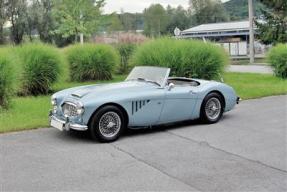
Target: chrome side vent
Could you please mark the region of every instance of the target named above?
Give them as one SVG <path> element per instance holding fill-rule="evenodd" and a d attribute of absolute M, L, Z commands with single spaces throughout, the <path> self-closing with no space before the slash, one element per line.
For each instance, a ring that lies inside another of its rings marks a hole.
<path fill-rule="evenodd" d="M 132 101 L 132 114 L 136 113 L 138 111 L 144 106 L 150 102 L 150 100 L 141 100 L 137 101 Z"/>

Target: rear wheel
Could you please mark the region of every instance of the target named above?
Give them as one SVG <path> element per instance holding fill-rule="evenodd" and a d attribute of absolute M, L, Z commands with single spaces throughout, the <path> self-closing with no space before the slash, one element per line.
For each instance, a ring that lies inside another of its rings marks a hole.
<path fill-rule="evenodd" d="M 222 96 L 217 93 L 213 92 L 209 94 L 204 98 L 201 108 L 201 119 L 206 123 L 214 123 L 218 122 L 221 118 L 223 113 L 224 108 L 223 104 L 224 102 Z"/>
<path fill-rule="evenodd" d="M 109 142 L 117 140 L 126 126 L 124 116 L 122 112 L 118 107 L 110 105 L 107 105 L 98 110 L 94 116 L 93 116 L 91 121 L 89 125 L 89 129 L 91 137 L 102 142 Z"/>

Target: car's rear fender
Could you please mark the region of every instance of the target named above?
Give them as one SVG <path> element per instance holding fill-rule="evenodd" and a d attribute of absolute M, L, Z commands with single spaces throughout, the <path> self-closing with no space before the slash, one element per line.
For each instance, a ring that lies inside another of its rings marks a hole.
<path fill-rule="evenodd" d="M 212 92 L 216 92 L 220 94 L 223 97 L 224 101 L 224 112 L 230 111 L 236 104 L 237 100 L 237 97 L 234 90 L 229 86 L 222 83 L 217 83 L 215 84 L 208 84 L 203 87 L 205 88 L 202 88 L 201 92 L 198 92 L 198 101 L 195 106 L 194 113 L 193 111 L 192 119 L 196 119 L 200 117 L 200 112 L 202 103 L 204 99 L 208 94 Z"/>

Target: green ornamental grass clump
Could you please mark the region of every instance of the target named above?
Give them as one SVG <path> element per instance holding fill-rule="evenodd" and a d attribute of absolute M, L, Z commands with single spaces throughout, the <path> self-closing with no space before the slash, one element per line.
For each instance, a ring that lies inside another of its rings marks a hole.
<path fill-rule="evenodd" d="M 180 40 L 168 38 L 162 38 L 156 40 L 150 41 L 144 44 L 137 49 L 134 54 L 131 60 L 131 65 L 143 65 L 154 66 L 171 67 L 171 76 L 181 76 L 197 78 L 208 79 L 219 79 L 224 70 L 224 66 L 228 64 L 228 56 L 224 49 L 218 46 L 211 43 L 205 43 L 201 41 L 191 40 Z"/>
<path fill-rule="evenodd" d="M 132 54 L 135 50 L 136 48 L 136 44 L 130 43 L 121 43 L 116 46 L 116 47 L 120 55 L 120 64 L 117 71 L 120 74 L 125 74 L 129 71 L 129 67 L 128 62 Z"/>
<path fill-rule="evenodd" d="M 7 51 L 3 48 L 1 48 L 0 51 L 0 109 L 3 108 L 5 109 L 8 108 L 9 104 L 10 98 L 13 92 L 13 82 L 12 65 L 12 61 Z"/>
<path fill-rule="evenodd" d="M 62 61 L 61 56 L 57 48 L 50 45 L 39 43 L 28 43 L 30 44 L 25 44 L 18 48 L 16 52 L 19 56 L 19 60 L 22 66 L 21 79 L 20 94 L 27 95 L 32 95 L 47 94 L 51 90 L 51 86 L 58 78 L 60 71 L 60 66 L 62 65 Z"/>
<path fill-rule="evenodd" d="M 287 44 L 278 44 L 277 46 L 273 47 L 270 51 L 268 55 L 268 60 L 272 67 L 274 72 L 275 76 L 285 79 L 287 78 Z"/>
<path fill-rule="evenodd" d="M 78 81 L 101 80 L 108 80 L 112 79 L 112 74 L 116 66 L 119 62 L 119 54 L 112 46 L 99 44 L 86 44 L 82 45 L 78 44 L 67 48 L 66 52 L 68 63 L 69 63 L 71 80 L 74 81 Z"/>

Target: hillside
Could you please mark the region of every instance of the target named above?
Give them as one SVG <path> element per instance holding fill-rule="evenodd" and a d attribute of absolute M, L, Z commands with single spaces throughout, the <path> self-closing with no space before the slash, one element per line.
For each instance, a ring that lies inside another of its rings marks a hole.
<path fill-rule="evenodd" d="M 226 2 L 223 4 L 227 12 L 230 16 L 230 20 L 233 21 L 248 19 L 248 0 L 231 0 L 227 2 Z M 255 15 L 259 17 L 261 13 L 261 9 L 265 6 L 258 1 L 259 0 L 254 0 Z"/>

